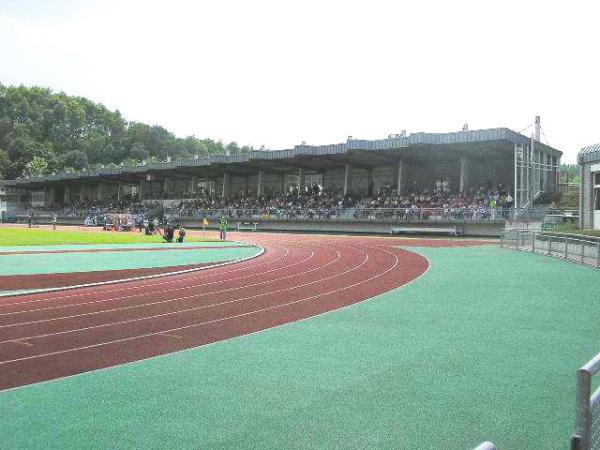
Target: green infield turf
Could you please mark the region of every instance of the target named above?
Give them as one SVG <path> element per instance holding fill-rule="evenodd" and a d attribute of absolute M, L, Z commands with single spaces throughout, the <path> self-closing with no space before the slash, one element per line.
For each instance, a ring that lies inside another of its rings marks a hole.
<path fill-rule="evenodd" d="M 161 236 L 157 235 L 147 236 L 142 233 L 126 232 L 87 231 L 69 230 L 54 230 L 43 228 L 0 227 L 0 246 L 48 245 L 69 244 L 108 244 L 131 243 L 157 243 L 164 242 Z M 186 237 L 186 241 L 215 241 L 216 237 L 207 232 L 205 238 L 194 237 L 190 236 Z"/>
<path fill-rule="evenodd" d="M 260 253 L 260 248 L 252 246 L 237 246 L 233 244 L 209 246 L 205 243 L 170 244 L 164 243 L 159 246 L 148 246 L 140 247 L 132 244 L 116 246 L 81 246 L 88 250 L 97 250 L 82 252 L 64 252 L 64 246 L 42 247 L 51 251 L 62 251 L 58 253 L 45 253 L 41 255 L 37 252 L 26 254 L 18 254 L 0 255 L 0 272 L 1 276 L 14 275 L 35 275 L 65 273 L 132 269 L 166 267 L 218 262 L 234 261 L 251 257 Z M 6 247 L 5 249 L 14 248 L 21 251 L 22 247 Z M 154 248 L 158 251 L 148 251 Z"/>
<path fill-rule="evenodd" d="M 493 440 L 500 449 L 567 449 L 574 418 L 575 370 L 600 350 L 600 332 L 598 328 L 600 271 L 533 254 L 514 252 L 490 246 L 465 248 L 411 248 L 430 259 L 431 269 L 414 283 L 358 305 L 259 333 L 157 358 L 0 393 L 0 431 L 5 448 L 47 449 L 210 448 L 302 449 L 306 448 L 441 449 L 471 449 L 482 440 Z"/>

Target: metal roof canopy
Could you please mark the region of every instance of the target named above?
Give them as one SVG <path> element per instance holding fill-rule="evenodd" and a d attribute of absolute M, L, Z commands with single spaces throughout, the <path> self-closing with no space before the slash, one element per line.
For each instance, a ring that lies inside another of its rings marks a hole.
<path fill-rule="evenodd" d="M 141 180 L 149 173 L 157 175 L 170 176 L 178 171 L 180 175 L 218 176 L 227 171 L 238 176 L 251 175 L 261 169 L 281 173 L 303 167 L 310 170 L 321 170 L 344 166 L 347 163 L 361 167 L 370 167 L 392 163 L 400 159 L 408 161 L 447 160 L 463 156 L 482 158 L 496 157 L 507 158 L 512 157 L 514 145 L 529 145 L 532 139 L 506 128 L 465 131 L 450 133 L 414 133 L 407 137 L 394 138 L 378 140 L 364 140 L 352 139 L 345 143 L 319 146 L 301 145 L 286 150 L 253 150 L 247 154 L 233 155 L 210 155 L 206 157 L 190 159 L 177 159 L 173 161 L 135 166 L 125 166 L 72 173 L 63 173 L 31 178 L 22 178 L 15 180 L 16 184 L 23 186 L 50 182 L 91 181 L 100 177 L 109 177 L 116 180 Z M 560 151 L 536 141 L 535 147 L 556 156 L 563 155 Z"/>
<path fill-rule="evenodd" d="M 581 165 L 585 163 L 589 163 L 600 162 L 600 144 L 597 144 L 585 147 L 579 151 L 577 159 L 579 164 Z"/>

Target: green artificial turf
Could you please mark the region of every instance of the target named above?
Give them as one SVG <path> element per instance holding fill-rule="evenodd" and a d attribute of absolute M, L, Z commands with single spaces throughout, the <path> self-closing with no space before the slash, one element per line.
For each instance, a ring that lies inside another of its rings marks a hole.
<path fill-rule="evenodd" d="M 70 244 L 101 244 L 134 243 L 157 243 L 164 242 L 160 235 L 147 236 L 143 233 L 125 232 L 113 232 L 95 231 L 57 230 L 33 228 L 5 227 L 0 227 L 0 246 L 47 245 Z M 189 236 L 185 239 L 188 241 L 207 241 L 216 240 L 216 232 L 211 233 L 207 233 L 205 238 L 201 238 Z"/>
<path fill-rule="evenodd" d="M 297 449 L 314 448 L 436 449 L 471 449 L 482 440 L 493 440 L 500 449 L 566 449 L 573 429 L 575 370 L 599 351 L 600 271 L 533 254 L 516 252 L 491 247 L 411 249 L 429 257 L 431 269 L 414 283 L 352 307 L 259 333 L 157 358 L 0 393 L 0 432 L 4 448 L 46 449 L 207 448 Z"/>
<path fill-rule="evenodd" d="M 194 247 L 193 250 L 183 250 L 180 244 L 164 244 L 160 247 L 162 251 L 134 250 L 125 250 L 122 245 L 114 251 L 106 252 L 75 252 L 36 254 L 24 254 L 0 255 L 0 276 L 67 273 L 165 267 L 230 261 L 247 258 L 259 253 L 260 248 L 252 246 L 236 247 L 221 245 L 216 248 L 208 248 L 204 245 L 189 244 L 184 247 Z"/>

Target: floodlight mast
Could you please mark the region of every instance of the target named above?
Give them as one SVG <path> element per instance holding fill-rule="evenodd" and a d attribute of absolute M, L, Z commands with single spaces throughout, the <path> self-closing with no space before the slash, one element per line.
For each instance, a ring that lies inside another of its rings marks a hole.
<path fill-rule="evenodd" d="M 536 141 L 541 142 L 541 127 L 540 116 L 535 116 L 535 132 L 534 137 Z"/>

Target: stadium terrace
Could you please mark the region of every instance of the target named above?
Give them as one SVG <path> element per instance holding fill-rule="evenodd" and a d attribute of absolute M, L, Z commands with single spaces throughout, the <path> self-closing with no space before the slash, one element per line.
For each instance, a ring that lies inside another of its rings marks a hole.
<path fill-rule="evenodd" d="M 311 218 L 378 218 L 382 214 L 356 213 L 357 208 L 402 208 L 406 213 L 394 216 L 395 220 L 407 219 L 409 209 L 443 209 L 442 213 L 419 213 L 417 218 L 424 220 L 444 220 L 449 218 L 504 220 L 506 213 L 491 214 L 488 198 L 513 200 L 501 208 L 528 208 L 538 199 L 557 192 L 557 176 L 562 152 L 549 146 L 506 128 L 496 128 L 447 133 L 418 133 L 395 135 L 379 140 L 348 139 L 345 143 L 329 145 L 299 145 L 285 150 L 254 150 L 247 154 L 214 156 L 169 160 L 165 162 L 17 179 L 3 183 L 5 188 L 17 193 L 7 205 L 5 214 L 17 216 L 33 208 L 43 215 L 44 211 L 71 211 L 64 216 L 81 216 L 74 211 L 92 206 L 119 207 L 150 201 L 161 202 L 165 208 L 188 208 L 179 214 L 197 218 L 194 209 L 252 208 L 252 213 L 233 213 L 236 218 L 271 215 L 276 208 L 279 214 L 288 207 L 337 210 L 336 214 L 312 214 Z M 307 202 L 289 201 L 289 193 L 295 190 L 300 197 L 309 193 L 321 201 Z M 322 201 L 325 192 L 330 200 L 328 204 Z M 354 209 L 340 214 L 339 209 Z"/>

